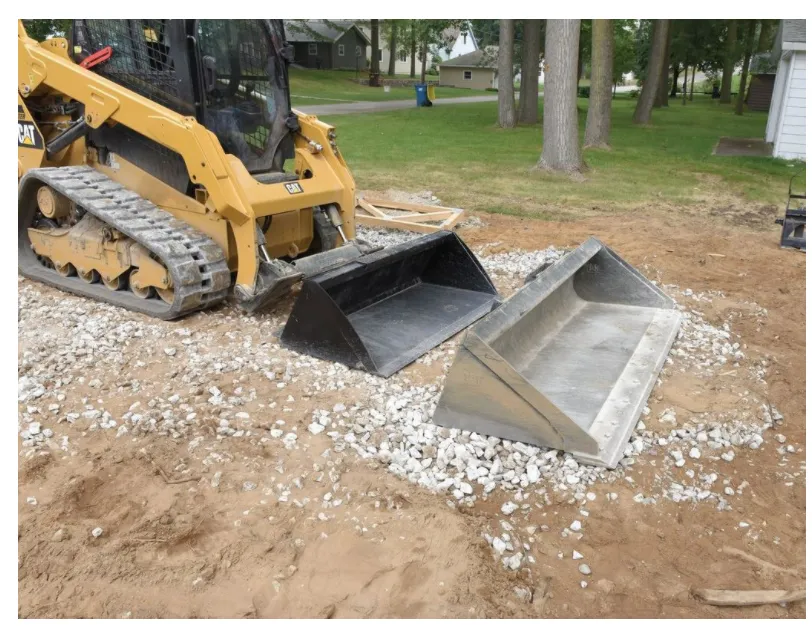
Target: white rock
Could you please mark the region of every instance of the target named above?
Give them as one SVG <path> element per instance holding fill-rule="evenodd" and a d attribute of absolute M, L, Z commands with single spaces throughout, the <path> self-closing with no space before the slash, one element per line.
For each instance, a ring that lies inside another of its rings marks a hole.
<path fill-rule="evenodd" d="M 582 523 L 578 520 L 574 520 L 569 527 L 570 530 L 574 532 L 579 532 L 582 528 Z"/>
<path fill-rule="evenodd" d="M 508 501 L 503 504 L 501 508 L 501 512 L 505 515 L 511 515 L 519 507 L 515 503 Z"/>
<path fill-rule="evenodd" d="M 91 532 L 92 537 L 96 538 L 100 537 L 103 533 L 103 529 L 100 527 L 95 527 Z"/>
<path fill-rule="evenodd" d="M 690 449 L 689 454 L 690 458 L 694 459 L 698 459 L 701 458 L 701 453 L 699 449 L 695 447 L 694 447 Z"/>
<path fill-rule="evenodd" d="M 584 564 L 579 565 L 578 569 L 581 574 L 586 575 L 590 575 L 592 571 L 588 564 L 582 563 Z"/>
<path fill-rule="evenodd" d="M 316 435 L 320 434 L 325 428 L 324 426 L 316 422 L 314 422 L 308 425 L 308 429 L 311 434 Z"/>
<path fill-rule="evenodd" d="M 26 501 L 29 505 L 36 506 L 37 504 L 37 500 L 35 497 L 31 496 L 30 496 L 28 497 L 27 497 Z"/>
<path fill-rule="evenodd" d="M 735 453 L 731 450 L 727 452 L 722 454 L 721 453 L 721 458 L 726 461 L 729 462 L 733 461 L 735 457 Z"/>
<path fill-rule="evenodd" d="M 519 552 L 512 556 L 505 559 L 505 565 L 511 570 L 517 570 L 520 568 L 523 557 L 523 553 Z"/>
<path fill-rule="evenodd" d="M 584 556 L 579 552 L 577 550 L 573 550 L 572 555 L 572 559 L 574 560 L 578 560 L 583 559 Z"/>
<path fill-rule="evenodd" d="M 166 348 L 165 347 L 164 352 L 167 356 L 175 356 L 176 354 L 176 349 L 174 348 Z"/>
<path fill-rule="evenodd" d="M 498 537 L 494 537 L 492 542 L 492 546 L 496 552 L 500 555 L 504 553 L 507 547 L 506 543 L 502 539 Z"/>

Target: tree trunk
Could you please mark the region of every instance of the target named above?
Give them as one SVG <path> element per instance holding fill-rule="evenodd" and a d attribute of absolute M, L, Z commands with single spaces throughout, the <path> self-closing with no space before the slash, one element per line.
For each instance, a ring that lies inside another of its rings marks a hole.
<path fill-rule="evenodd" d="M 678 87 L 679 74 L 680 66 L 678 62 L 675 62 L 673 69 L 673 79 L 671 88 L 670 92 L 670 96 L 675 99 Z"/>
<path fill-rule="evenodd" d="M 415 28 L 415 21 L 411 19 L 411 30 L 410 53 L 411 57 L 410 70 L 410 78 L 414 78 L 416 74 L 416 54 L 417 46 Z"/>
<path fill-rule="evenodd" d="M 651 113 L 656 97 L 661 85 L 661 75 L 665 53 L 668 28 L 668 20 L 655 20 L 651 41 L 646 79 L 637 102 L 632 121 L 637 124 L 649 124 L 651 117 Z"/>
<path fill-rule="evenodd" d="M 387 73 L 390 77 L 395 75 L 395 68 L 397 53 L 397 22 L 394 20 L 390 20 L 389 56 L 388 73 Z"/>
<path fill-rule="evenodd" d="M 375 19 L 371 19 L 371 60 L 369 82 L 369 86 L 376 87 L 380 86 L 379 35 L 379 20 Z"/>
<path fill-rule="evenodd" d="M 655 107 L 668 107 L 669 86 L 670 54 L 671 25 L 670 21 L 667 28 L 665 43 L 665 51 L 662 63 L 659 88 L 655 102 Z"/>
<path fill-rule="evenodd" d="M 542 169 L 560 172 L 579 173 L 583 167 L 578 139 L 577 90 L 577 69 L 580 28 L 580 20 L 558 20 L 548 19 L 547 24 L 545 54 L 545 80 L 543 142 L 542 152 L 538 167 Z"/>
<path fill-rule="evenodd" d="M 728 20 L 728 28 L 725 57 L 723 65 L 723 70 L 720 93 L 720 103 L 725 104 L 731 103 L 731 89 L 733 70 L 736 59 L 737 37 L 737 24 L 736 20 Z"/>
<path fill-rule="evenodd" d="M 695 64 L 692 68 L 690 95 L 689 100 L 691 101 L 693 100 L 694 88 L 696 70 L 696 66 Z"/>
<path fill-rule="evenodd" d="M 750 60 L 753 53 L 754 38 L 756 20 L 749 20 L 748 26 L 745 39 L 745 51 L 740 84 L 735 107 L 735 115 L 743 115 L 743 109 L 746 93 L 746 89 L 748 77 Z"/>
<path fill-rule="evenodd" d="M 685 105 L 687 104 L 687 87 L 688 67 L 687 60 L 684 64 L 684 70 L 682 90 L 682 104 Z"/>
<path fill-rule="evenodd" d="M 610 135 L 613 74 L 614 40 L 613 20 L 593 19 L 592 24 L 592 46 L 591 79 L 589 103 L 584 140 L 584 147 L 597 147 L 608 148 Z"/>
<path fill-rule="evenodd" d="M 427 37 L 421 42 L 421 66 L 420 83 L 425 84 L 426 80 L 426 67 L 427 63 L 428 43 Z"/>
<path fill-rule="evenodd" d="M 539 87 L 538 81 L 539 73 L 540 33 L 541 20 L 533 19 L 524 20 L 520 94 L 518 121 L 524 124 L 534 124 L 538 123 Z"/>
<path fill-rule="evenodd" d="M 516 126 L 516 117 L 514 99 L 513 70 L 513 59 L 514 21 L 509 18 L 500 20 L 498 57 L 497 61 L 498 91 L 498 125 L 503 128 L 511 128 Z"/>
<path fill-rule="evenodd" d="M 765 19 L 760 20 L 760 30 L 756 52 L 761 52 L 768 51 L 771 47 L 772 43 L 770 40 L 771 30 L 770 25 L 773 20 Z"/>

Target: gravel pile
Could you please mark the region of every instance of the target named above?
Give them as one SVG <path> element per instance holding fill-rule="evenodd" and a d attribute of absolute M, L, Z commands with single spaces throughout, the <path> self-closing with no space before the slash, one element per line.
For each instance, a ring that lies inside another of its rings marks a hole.
<path fill-rule="evenodd" d="M 510 521 L 560 499 L 579 505 L 596 496 L 589 488 L 599 481 L 634 487 L 638 503 L 711 501 L 726 510 L 747 481 L 729 481 L 713 471 L 715 463 L 736 459 L 744 451 L 761 451 L 766 432 L 782 422 L 780 413 L 745 391 L 738 408 L 724 415 L 701 414 L 683 420 L 668 408 L 654 419 L 648 408 L 629 443 L 617 470 L 581 465 L 566 453 L 431 424 L 445 375 L 453 361 L 459 338 L 441 344 L 417 362 L 442 368 L 437 377 L 417 379 L 412 372 L 385 379 L 282 349 L 274 336 L 284 323 L 287 312 L 247 317 L 229 306 L 198 317 L 194 326 L 154 321 L 116 308 L 48 290 L 26 281 L 20 287 L 18 399 L 21 405 L 17 424 L 25 457 L 46 450 L 72 452 L 83 432 L 107 432 L 121 440 L 136 441 L 149 434 L 187 441 L 190 455 L 215 470 L 219 462 L 237 458 L 239 442 L 276 445 L 287 451 L 301 450 L 314 435 L 329 436 L 336 458 L 354 454 L 431 491 L 448 494 L 448 503 L 470 505 L 500 489 L 512 499 L 502 506 L 502 514 Z M 728 321 L 718 328 L 705 321 L 698 306 L 714 296 L 686 294 L 673 286 L 663 289 L 688 306 L 661 380 L 678 371 L 705 377 L 752 364 Z M 558 260 L 565 252 L 552 248 L 529 252 L 481 254 L 482 265 L 492 274 L 519 280 L 540 265 Z M 505 532 L 488 540 L 508 569 L 533 561 L 526 546 L 533 540 Z M 643 488 L 628 474 L 639 459 L 656 460 L 662 467 L 653 485 Z M 373 243 L 387 246 L 414 238 L 406 232 L 359 228 L 359 235 Z M 269 490 L 281 500 L 301 503 L 294 485 Z M 796 449 L 775 436 L 779 457 L 790 459 Z M 579 538 L 584 514 L 566 532 Z M 58 323 L 51 329 L 41 327 L 43 322 Z M 220 485 L 216 472 L 210 484 Z"/>

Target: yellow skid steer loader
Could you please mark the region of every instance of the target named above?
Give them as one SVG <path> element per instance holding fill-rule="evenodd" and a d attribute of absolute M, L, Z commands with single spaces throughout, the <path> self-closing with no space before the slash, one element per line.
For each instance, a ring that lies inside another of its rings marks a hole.
<path fill-rule="evenodd" d="M 333 127 L 291 109 L 287 67 L 293 56 L 281 20 L 74 20 L 69 37 L 36 42 L 18 22 L 18 176 L 19 180 L 18 263 L 22 275 L 75 293 L 169 320 L 220 303 L 232 288 L 241 306 L 250 312 L 274 303 L 299 281 L 307 281 L 283 341 L 290 346 L 387 376 L 487 313 L 498 301 L 494 287 L 465 245 L 448 231 L 395 250 L 377 252 L 354 239 L 355 184 L 337 146 Z"/>

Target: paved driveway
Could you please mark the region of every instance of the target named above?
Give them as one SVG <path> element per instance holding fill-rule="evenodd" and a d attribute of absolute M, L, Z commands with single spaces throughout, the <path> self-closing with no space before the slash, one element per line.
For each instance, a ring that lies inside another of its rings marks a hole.
<path fill-rule="evenodd" d="M 351 102 L 322 105 L 296 105 L 294 109 L 313 115 L 347 114 L 377 112 L 411 108 L 416 107 L 416 99 L 408 99 L 406 100 Z M 457 104 L 487 102 L 495 102 L 499 96 L 495 94 L 466 97 L 438 98 L 433 101 L 434 106 L 439 106 L 451 104 Z"/>

